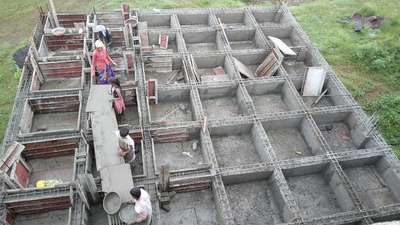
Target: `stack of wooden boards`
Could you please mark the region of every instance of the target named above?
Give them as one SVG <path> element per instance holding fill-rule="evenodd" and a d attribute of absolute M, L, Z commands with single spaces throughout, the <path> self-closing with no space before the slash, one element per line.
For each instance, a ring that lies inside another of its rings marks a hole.
<path fill-rule="evenodd" d="M 274 74 L 278 69 L 281 64 L 282 64 L 284 56 L 283 55 L 279 50 L 278 48 L 273 48 L 271 52 L 265 59 L 258 67 L 255 72 L 257 77 L 266 76 L 270 76 Z"/>

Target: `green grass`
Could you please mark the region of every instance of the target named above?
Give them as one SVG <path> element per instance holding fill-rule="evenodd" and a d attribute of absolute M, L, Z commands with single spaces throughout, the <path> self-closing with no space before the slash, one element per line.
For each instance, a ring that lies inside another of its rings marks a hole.
<path fill-rule="evenodd" d="M 397 0 L 310 0 L 306 3 L 291 7 L 292 11 L 312 40 L 335 70 L 343 82 L 361 104 L 370 112 L 378 108 L 385 108 L 384 113 L 381 113 L 380 129 L 386 138 L 395 148 L 400 157 L 400 146 L 397 140 L 400 138 L 400 129 L 398 125 L 393 125 L 393 118 L 399 119 L 400 109 L 399 99 L 400 93 L 400 24 L 400 5 Z M 2 5 L 4 9 L 0 17 L 0 67 L 0 139 L 4 134 L 13 102 L 18 81 L 18 72 L 11 58 L 13 53 L 27 41 L 31 34 L 37 17 L 37 7 L 45 5 L 47 1 L 39 0 L 4 0 Z M 132 8 L 152 9 L 157 8 L 172 8 L 221 7 L 243 7 L 249 4 L 266 5 L 271 4 L 255 0 L 151 0 L 132 0 L 128 1 L 114 0 L 54 0 L 58 11 L 85 11 L 95 6 L 97 10 L 119 8 L 122 2 L 128 2 Z M 354 33 L 351 24 L 341 23 L 339 21 L 351 16 L 355 11 L 367 16 L 375 14 L 385 16 L 385 25 L 376 31 L 366 29 L 361 33 Z"/>
<path fill-rule="evenodd" d="M 335 70 L 345 85 L 369 113 L 381 109 L 379 126 L 380 130 L 388 142 L 392 144 L 398 156 L 400 156 L 400 99 L 400 20 L 398 0 L 386 0 L 382 1 L 368 0 L 318 0 L 310 3 L 292 7 L 292 11 L 312 40 Z M 380 15 L 385 17 L 385 24 L 378 30 L 365 29 L 360 33 L 354 33 L 351 24 L 337 22 L 357 11 L 363 15 Z"/>

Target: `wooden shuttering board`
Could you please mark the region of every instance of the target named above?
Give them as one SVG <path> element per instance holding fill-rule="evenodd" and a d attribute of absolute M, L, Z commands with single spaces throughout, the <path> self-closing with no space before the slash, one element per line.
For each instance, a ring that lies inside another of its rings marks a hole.
<path fill-rule="evenodd" d="M 12 166 L 17 160 L 20 156 L 21 152 L 25 149 L 25 146 L 17 142 L 13 142 L 6 150 L 1 159 L 0 170 L 1 172 L 9 170 Z"/>
<path fill-rule="evenodd" d="M 305 73 L 305 76 L 303 88 L 303 96 L 319 96 L 321 93 L 324 83 L 326 75 L 325 70 L 321 67 L 308 67 Z"/>
<path fill-rule="evenodd" d="M 15 165 L 15 180 L 23 187 L 27 187 L 29 182 L 30 173 L 29 168 L 26 167 L 26 165 L 20 162 L 17 162 Z"/>
<path fill-rule="evenodd" d="M 160 34 L 159 37 L 159 44 L 161 49 L 168 49 L 168 42 L 169 38 L 168 35 L 164 34 Z"/>
<path fill-rule="evenodd" d="M 248 67 L 238 60 L 239 59 L 234 58 L 234 61 L 237 67 L 240 74 L 248 78 L 254 78 L 254 74 L 253 73 Z"/>
<path fill-rule="evenodd" d="M 278 38 L 270 36 L 267 37 L 273 42 L 275 46 L 279 48 L 282 52 L 283 53 L 286 55 L 291 55 L 295 56 L 297 54 L 294 51 L 281 40 Z"/>
<path fill-rule="evenodd" d="M 273 49 L 263 62 L 262 62 L 256 70 L 256 75 L 259 76 L 270 76 L 274 74 L 277 71 L 283 60 L 283 56 L 277 48 L 273 48 Z"/>

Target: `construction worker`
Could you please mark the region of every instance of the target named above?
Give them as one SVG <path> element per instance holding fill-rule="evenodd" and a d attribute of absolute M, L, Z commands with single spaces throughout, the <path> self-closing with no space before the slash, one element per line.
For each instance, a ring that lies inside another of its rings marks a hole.
<path fill-rule="evenodd" d="M 115 78 L 115 75 L 113 70 L 111 64 L 116 65 L 116 63 L 112 60 L 105 47 L 104 43 L 100 40 L 96 40 L 95 42 L 95 46 L 96 48 L 93 53 L 92 58 L 91 75 L 93 76 L 91 77 L 96 76 L 96 83 L 100 81 L 100 84 L 108 84 L 109 80 Z"/>
<path fill-rule="evenodd" d="M 108 48 L 112 43 L 112 39 L 111 32 L 103 25 L 99 25 L 95 26 L 93 30 L 94 30 L 95 34 L 99 40 L 100 39 Z"/>
<path fill-rule="evenodd" d="M 119 129 L 119 149 L 118 151 L 120 156 L 124 157 L 125 161 L 125 162 L 130 164 L 134 161 L 136 157 L 135 150 L 135 145 L 134 141 L 129 135 L 129 129 L 124 127 L 123 127 Z"/>
<path fill-rule="evenodd" d="M 121 82 L 117 79 L 111 79 L 110 82 L 111 86 L 112 85 L 111 89 L 111 93 L 113 96 L 113 106 L 116 116 L 118 124 L 119 123 L 121 123 L 122 117 L 126 108 L 124 100 L 122 95 L 122 91 L 120 83 Z"/>
<path fill-rule="evenodd" d="M 135 211 L 137 215 L 135 222 L 134 222 L 128 225 L 141 224 L 146 225 L 150 225 L 152 220 L 152 208 L 151 203 L 150 196 L 147 191 L 146 191 L 141 187 L 135 187 L 130 190 L 131 197 L 132 196 L 133 197 L 133 201 L 135 205 Z"/>

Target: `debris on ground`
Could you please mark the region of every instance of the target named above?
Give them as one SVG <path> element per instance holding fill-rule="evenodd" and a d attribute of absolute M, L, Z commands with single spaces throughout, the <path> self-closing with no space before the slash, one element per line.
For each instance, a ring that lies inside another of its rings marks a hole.
<path fill-rule="evenodd" d="M 219 66 L 215 68 L 214 67 L 213 71 L 215 75 L 225 75 L 225 73 L 224 69 L 220 66 Z"/>
<path fill-rule="evenodd" d="M 354 24 L 354 31 L 357 32 L 361 32 L 364 27 L 375 29 L 376 29 L 380 28 L 383 24 L 385 19 L 384 18 L 383 16 L 363 16 L 359 13 L 354 13 L 352 16 L 352 20 Z"/>
<path fill-rule="evenodd" d="M 193 151 L 197 150 L 198 146 L 198 141 L 197 140 L 193 142 L 192 145 L 192 149 Z"/>
<path fill-rule="evenodd" d="M 193 158 L 193 156 L 188 152 L 182 152 L 182 154 L 191 158 Z"/>

